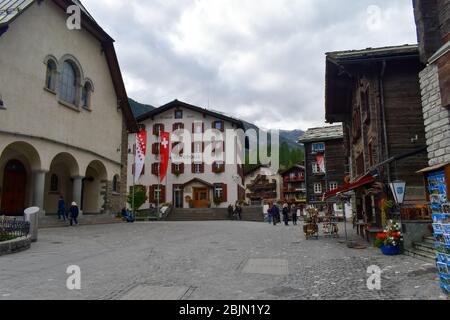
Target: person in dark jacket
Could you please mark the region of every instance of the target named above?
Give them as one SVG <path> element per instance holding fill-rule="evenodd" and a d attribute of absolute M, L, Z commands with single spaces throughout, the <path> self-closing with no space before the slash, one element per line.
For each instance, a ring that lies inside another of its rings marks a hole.
<path fill-rule="evenodd" d="M 78 207 L 76 203 L 77 202 L 72 202 L 71 206 L 69 210 L 69 214 L 70 226 L 77 225 L 78 225 L 79 208 Z"/>
<path fill-rule="evenodd" d="M 279 218 L 280 214 L 278 206 L 274 204 L 272 208 L 272 215 L 273 221 L 273 225 L 276 226 L 279 221 Z"/>
<path fill-rule="evenodd" d="M 298 221 L 297 213 L 298 207 L 294 206 L 292 206 L 291 212 L 293 224 L 296 225 L 297 225 L 297 219 Z"/>
<path fill-rule="evenodd" d="M 66 213 L 65 202 L 63 196 L 61 195 L 58 201 L 58 218 L 59 220 L 63 219 L 65 222 L 66 218 Z"/>
<path fill-rule="evenodd" d="M 135 220 L 131 211 L 125 208 L 123 208 L 121 212 L 123 219 L 124 219 L 129 223 L 133 223 Z"/>
<path fill-rule="evenodd" d="M 282 215 L 283 213 L 283 220 L 286 226 L 290 225 L 289 224 L 289 208 L 286 204 L 284 207 L 283 205 Z"/>
<path fill-rule="evenodd" d="M 239 204 L 238 202 L 236 205 L 236 206 L 235 210 L 237 215 L 238 220 L 241 221 L 242 219 L 242 208 Z"/>
<path fill-rule="evenodd" d="M 233 207 L 231 203 L 228 207 L 227 211 L 228 213 L 228 219 L 231 220 L 233 219 Z"/>

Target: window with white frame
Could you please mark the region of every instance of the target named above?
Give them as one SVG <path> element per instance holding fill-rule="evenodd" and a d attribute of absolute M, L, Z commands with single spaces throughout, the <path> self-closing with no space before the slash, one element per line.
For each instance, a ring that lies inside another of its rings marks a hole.
<path fill-rule="evenodd" d="M 329 190 L 332 191 L 338 189 L 338 183 L 336 182 L 330 182 L 329 186 Z"/>
<path fill-rule="evenodd" d="M 202 142 L 198 142 L 194 143 L 194 153 L 201 153 L 203 152 L 202 148 L 203 144 Z"/>
<path fill-rule="evenodd" d="M 194 133 L 199 134 L 203 133 L 203 123 L 201 122 L 195 122 L 194 125 Z"/>
<path fill-rule="evenodd" d="M 65 61 L 62 66 L 61 74 L 60 76 L 59 83 L 60 97 L 63 101 L 73 105 L 77 105 L 78 86 L 79 80 L 78 73 L 77 69 L 73 63 L 69 61 Z"/>
<path fill-rule="evenodd" d="M 217 199 L 222 199 L 223 197 L 223 190 L 222 185 L 216 185 L 214 188 L 214 197 Z"/>
<path fill-rule="evenodd" d="M 160 185 L 156 185 L 154 189 L 154 199 L 161 199 L 161 194 L 162 192 L 161 187 Z"/>
<path fill-rule="evenodd" d="M 202 164 L 194 164 L 194 173 L 197 173 L 198 174 L 202 172 Z"/>
<path fill-rule="evenodd" d="M 315 174 L 324 173 L 321 168 L 318 162 L 312 162 L 312 170 L 313 174 Z"/>
<path fill-rule="evenodd" d="M 312 151 L 315 152 L 324 152 L 325 150 L 325 143 L 321 142 L 319 143 L 313 143 L 312 146 Z"/>
<path fill-rule="evenodd" d="M 181 110 L 176 110 L 175 113 L 175 119 L 183 119 L 183 111 Z"/>
<path fill-rule="evenodd" d="M 322 184 L 320 183 L 314 183 L 314 190 L 315 194 L 322 194 Z"/>
<path fill-rule="evenodd" d="M 57 67 L 55 62 L 51 59 L 50 58 L 47 62 L 46 80 L 46 84 L 45 85 L 47 89 L 54 92 L 55 90 L 56 92 L 56 85 L 57 71 Z"/>

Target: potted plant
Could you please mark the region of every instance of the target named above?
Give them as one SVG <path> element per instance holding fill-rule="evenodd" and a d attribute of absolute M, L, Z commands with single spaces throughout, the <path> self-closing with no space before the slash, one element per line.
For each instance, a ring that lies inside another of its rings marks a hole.
<path fill-rule="evenodd" d="M 219 207 L 222 202 L 223 202 L 221 198 L 217 197 L 213 197 L 215 198 L 213 200 L 216 207 Z"/>
<path fill-rule="evenodd" d="M 381 233 L 376 236 L 375 245 L 376 246 L 381 249 L 382 253 L 389 256 L 399 255 L 401 252 L 401 245 L 403 241 L 403 236 L 400 227 L 399 223 L 391 220 L 386 228 L 383 233 Z"/>

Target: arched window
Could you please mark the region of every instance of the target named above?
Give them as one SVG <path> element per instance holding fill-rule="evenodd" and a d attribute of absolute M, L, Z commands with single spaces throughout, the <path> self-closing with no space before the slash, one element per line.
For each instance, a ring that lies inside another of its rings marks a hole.
<path fill-rule="evenodd" d="M 49 59 L 47 62 L 46 81 L 46 88 L 52 91 L 55 91 L 56 89 L 56 85 L 57 69 L 56 64 L 53 60 Z"/>
<path fill-rule="evenodd" d="M 56 174 L 52 174 L 50 184 L 50 192 L 58 192 L 59 190 L 59 179 L 57 175 Z"/>
<path fill-rule="evenodd" d="M 118 191 L 119 193 L 119 178 L 116 174 L 116 176 L 114 176 L 112 183 L 112 191 L 117 193 Z"/>
<path fill-rule="evenodd" d="M 78 76 L 76 68 L 74 64 L 69 61 L 65 61 L 62 66 L 61 70 L 60 83 L 60 98 L 65 102 L 75 105 L 77 105 L 78 80 Z"/>
<path fill-rule="evenodd" d="M 86 82 L 82 89 L 82 107 L 89 109 L 91 106 L 91 99 L 92 85 L 88 82 Z"/>

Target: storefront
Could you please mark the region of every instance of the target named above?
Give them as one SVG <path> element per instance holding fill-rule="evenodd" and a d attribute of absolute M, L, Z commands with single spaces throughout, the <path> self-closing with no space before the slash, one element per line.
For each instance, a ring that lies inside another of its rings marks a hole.
<path fill-rule="evenodd" d="M 450 293 L 450 200 L 450 163 L 446 163 L 424 169 L 419 172 L 424 174 L 427 196 L 432 214 L 435 243 L 436 248 L 437 264 L 441 287 L 448 293 Z"/>

